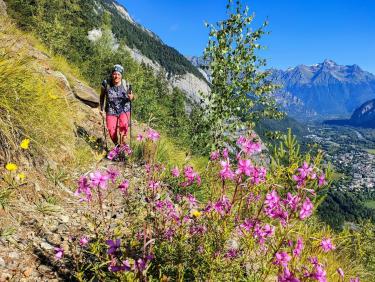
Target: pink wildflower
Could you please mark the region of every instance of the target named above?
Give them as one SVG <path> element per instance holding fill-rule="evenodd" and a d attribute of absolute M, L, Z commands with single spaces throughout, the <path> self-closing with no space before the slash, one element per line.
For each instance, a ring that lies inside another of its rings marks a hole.
<path fill-rule="evenodd" d="M 231 204 L 227 196 L 224 195 L 221 199 L 216 202 L 213 207 L 217 213 L 218 213 L 223 216 L 224 215 L 229 213 L 231 209 Z"/>
<path fill-rule="evenodd" d="M 223 180 L 228 179 L 232 179 L 234 178 L 234 174 L 232 170 L 230 168 L 229 160 L 225 161 L 221 161 L 220 163 L 222 168 L 220 172 L 220 175 Z"/>
<path fill-rule="evenodd" d="M 82 246 L 86 246 L 88 244 L 89 240 L 90 239 L 86 236 L 82 236 L 79 241 L 79 244 Z"/>
<path fill-rule="evenodd" d="M 291 259 L 290 255 L 286 252 L 277 252 L 275 255 L 275 259 L 274 264 L 284 266 L 282 267 L 287 267 L 288 264 Z"/>
<path fill-rule="evenodd" d="M 304 202 L 300 211 L 299 216 L 302 220 L 308 217 L 312 214 L 313 210 L 313 205 L 308 197 L 307 197 Z"/>
<path fill-rule="evenodd" d="M 120 147 L 116 146 L 108 153 L 107 157 L 109 160 L 113 160 L 114 159 L 118 156 L 119 152 L 119 148 Z"/>
<path fill-rule="evenodd" d="M 240 136 L 237 140 L 236 144 L 240 146 L 246 142 L 246 138 L 244 136 Z"/>
<path fill-rule="evenodd" d="M 327 181 L 325 179 L 325 175 L 323 172 L 318 178 L 318 185 L 319 187 L 323 186 L 327 184 Z"/>
<path fill-rule="evenodd" d="M 107 175 L 110 181 L 111 179 L 112 183 L 115 183 L 117 178 L 119 175 L 119 173 L 115 168 L 111 167 L 107 169 Z"/>
<path fill-rule="evenodd" d="M 83 176 L 79 179 L 78 184 L 78 188 L 75 192 L 74 194 L 77 196 L 81 196 L 83 193 L 85 196 L 85 198 L 82 198 L 79 200 L 80 202 L 85 201 L 89 202 L 92 198 L 91 186 L 89 184 L 87 177 L 83 177 Z"/>
<path fill-rule="evenodd" d="M 106 189 L 107 187 L 107 182 L 109 178 L 107 174 L 103 174 L 99 171 L 97 171 L 95 172 L 90 174 L 91 185 L 94 187 L 99 187 L 103 189 Z"/>
<path fill-rule="evenodd" d="M 284 202 L 292 211 L 296 211 L 297 210 L 300 199 L 300 197 L 298 195 L 294 195 L 289 192 L 287 193 L 287 197 L 284 201 Z"/>
<path fill-rule="evenodd" d="M 249 156 L 253 155 L 254 153 L 261 152 L 261 144 L 258 142 L 253 142 L 253 140 L 247 140 L 241 144 L 241 149 Z"/>
<path fill-rule="evenodd" d="M 278 282 L 299 282 L 301 281 L 292 274 L 286 266 L 283 270 L 283 274 L 278 276 Z"/>
<path fill-rule="evenodd" d="M 55 254 L 56 261 L 57 260 L 61 260 L 63 258 L 64 254 L 64 249 L 60 247 L 56 247 L 54 248 Z"/>
<path fill-rule="evenodd" d="M 295 248 L 293 249 L 292 253 L 294 257 L 299 257 L 301 255 L 303 247 L 304 246 L 302 238 L 298 238 L 296 244 Z"/>
<path fill-rule="evenodd" d="M 326 273 L 326 272 L 322 265 L 319 264 L 315 266 L 315 271 L 312 275 L 312 277 L 314 277 L 317 281 L 322 282 L 327 282 Z"/>
<path fill-rule="evenodd" d="M 177 166 L 175 166 L 171 171 L 172 176 L 177 178 L 178 176 L 179 178 L 180 172 Z"/>
<path fill-rule="evenodd" d="M 240 159 L 238 162 L 238 167 L 236 171 L 236 174 L 244 174 L 248 176 L 250 176 L 252 172 L 254 167 L 252 165 L 250 160 L 248 159 Z"/>
<path fill-rule="evenodd" d="M 213 161 L 219 158 L 220 157 L 220 153 L 219 150 L 217 150 L 212 152 L 211 152 L 210 156 L 210 160 Z"/>
<path fill-rule="evenodd" d="M 147 132 L 147 136 L 150 140 L 154 142 L 158 140 L 159 140 L 160 136 L 160 134 L 156 131 L 150 128 Z"/>
<path fill-rule="evenodd" d="M 251 180 L 252 184 L 254 184 L 256 185 L 260 183 L 265 181 L 266 171 L 267 170 L 263 167 L 258 167 L 260 168 L 254 167 L 252 172 L 252 176 Z"/>
<path fill-rule="evenodd" d="M 119 189 L 122 193 L 126 193 L 129 187 L 129 181 L 125 179 L 125 181 L 124 179 L 118 187 Z"/>
<path fill-rule="evenodd" d="M 224 158 L 228 158 L 229 156 L 228 148 L 224 148 L 222 152 L 223 159 Z"/>
<path fill-rule="evenodd" d="M 154 191 L 158 188 L 160 187 L 160 182 L 154 181 L 152 180 L 148 182 L 148 187 Z"/>
<path fill-rule="evenodd" d="M 343 278 L 344 278 L 344 270 L 343 272 L 342 268 L 338 268 L 337 271 L 340 277 Z"/>
<path fill-rule="evenodd" d="M 323 238 L 320 245 L 322 248 L 324 252 L 328 252 L 335 249 L 335 247 L 332 243 L 330 238 Z"/>
<path fill-rule="evenodd" d="M 142 134 L 138 134 L 136 140 L 140 142 L 144 140 L 144 138 Z"/>
<path fill-rule="evenodd" d="M 359 277 L 355 277 L 357 278 L 352 278 L 351 277 L 350 282 L 360 282 L 360 281 Z"/>

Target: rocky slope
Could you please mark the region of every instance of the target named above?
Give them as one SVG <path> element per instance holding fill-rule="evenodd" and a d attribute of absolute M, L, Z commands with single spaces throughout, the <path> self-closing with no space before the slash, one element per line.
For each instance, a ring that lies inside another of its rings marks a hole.
<path fill-rule="evenodd" d="M 152 44 L 159 48 L 161 53 L 165 52 L 166 56 L 161 60 L 156 59 L 145 54 L 141 51 L 142 45 L 132 44 L 128 45 L 130 53 L 135 60 L 140 63 L 144 63 L 149 65 L 157 72 L 163 70 L 167 75 L 172 87 L 176 87 L 183 91 L 191 101 L 198 102 L 200 101 L 199 92 L 207 94 L 210 90 L 209 85 L 207 82 L 207 77 L 195 69 L 192 71 L 193 65 L 187 59 L 176 50 L 164 44 L 160 38 L 153 32 L 147 29 L 135 21 L 128 12 L 125 7 L 115 1 L 109 0 L 105 0 L 103 7 L 111 11 L 112 14 L 116 14 L 122 19 L 133 25 L 135 29 L 139 29 L 149 36 L 150 38 L 145 37 L 142 41 L 143 45 Z M 183 69 L 182 73 L 175 73 L 171 72 L 166 64 L 168 60 L 172 60 L 168 54 L 172 54 L 172 56 L 178 58 L 180 66 Z"/>
<path fill-rule="evenodd" d="M 54 250 L 55 246 L 61 246 L 69 252 L 69 242 L 76 231 L 87 225 L 84 215 L 90 211 L 84 206 L 79 203 L 73 193 L 76 188 L 75 180 L 80 176 L 79 168 L 73 165 L 80 159 L 76 151 L 82 146 L 88 151 L 82 151 L 90 161 L 82 167 L 85 171 L 108 167 L 109 163 L 100 160 L 103 156 L 92 154 L 87 139 L 100 140 L 102 131 L 101 120 L 97 109 L 98 97 L 94 89 L 88 87 L 86 83 L 70 73 L 64 72 L 54 66 L 53 58 L 46 52 L 36 47 L 35 42 L 5 29 L 13 26 L 7 19 L 4 1 L 0 0 L 0 51 L 7 50 L 16 56 L 21 53 L 29 57 L 28 65 L 30 72 L 35 72 L 44 76 L 47 81 L 56 81 L 59 89 L 60 98 L 66 100 L 66 111 L 71 110 L 72 130 L 69 136 L 73 142 L 66 140 L 66 144 L 62 144 L 56 155 L 47 157 L 36 154 L 33 147 L 44 145 L 31 142 L 31 151 L 23 155 L 7 154 L 2 154 L 7 148 L 1 148 L 0 155 L 0 281 L 72 281 L 71 272 L 66 268 L 71 266 L 63 266 L 54 258 Z M 10 161 L 16 163 L 19 171 L 23 171 L 26 177 L 22 183 L 6 180 L 13 174 L 5 169 L 5 164 Z M 115 164 L 126 177 L 130 172 L 130 168 L 122 164 Z M 141 172 L 137 167 L 132 167 L 131 171 L 134 181 Z M 73 143 L 75 148 L 67 148 L 68 143 Z M 135 125 L 134 130 L 139 126 Z M 13 158 L 8 159 L 9 155 Z"/>

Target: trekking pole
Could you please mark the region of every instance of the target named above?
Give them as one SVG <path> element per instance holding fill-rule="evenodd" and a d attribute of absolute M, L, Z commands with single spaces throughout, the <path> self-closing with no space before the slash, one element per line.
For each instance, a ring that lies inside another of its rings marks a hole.
<path fill-rule="evenodd" d="M 130 147 L 131 149 L 132 141 L 132 102 L 130 99 L 130 121 L 129 125 L 130 141 Z M 129 91 L 131 94 L 132 90 L 132 87 L 133 86 L 129 85 Z"/>
<path fill-rule="evenodd" d="M 103 133 L 105 145 L 104 149 L 105 147 L 106 152 L 108 152 L 107 136 L 106 128 L 105 123 L 104 116 L 102 115 L 101 114 L 102 118 L 102 123 Z"/>

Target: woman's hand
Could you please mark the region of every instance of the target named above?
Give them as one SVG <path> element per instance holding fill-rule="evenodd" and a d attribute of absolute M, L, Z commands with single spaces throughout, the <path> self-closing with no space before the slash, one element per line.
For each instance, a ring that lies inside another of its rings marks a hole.
<path fill-rule="evenodd" d="M 133 100 L 134 98 L 134 94 L 132 92 L 128 94 L 129 100 Z"/>

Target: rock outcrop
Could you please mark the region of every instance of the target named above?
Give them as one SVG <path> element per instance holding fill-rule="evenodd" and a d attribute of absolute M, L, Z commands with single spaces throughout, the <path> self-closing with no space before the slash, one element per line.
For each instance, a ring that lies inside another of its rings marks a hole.
<path fill-rule="evenodd" d="M 2 0 L 0 0 L 0 16 L 6 16 L 7 14 L 6 8 L 7 9 L 5 2 Z"/>

